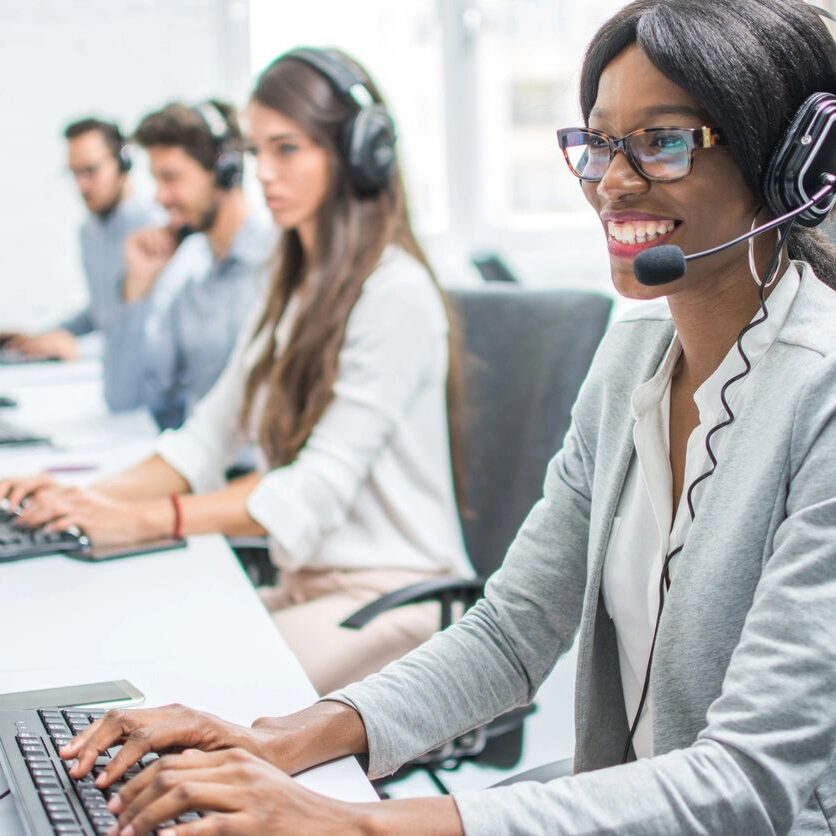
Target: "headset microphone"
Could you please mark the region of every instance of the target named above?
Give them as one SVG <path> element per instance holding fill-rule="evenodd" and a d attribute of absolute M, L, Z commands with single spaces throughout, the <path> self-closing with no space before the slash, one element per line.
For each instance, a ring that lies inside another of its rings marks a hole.
<path fill-rule="evenodd" d="M 770 230 L 791 223 L 807 227 L 816 227 L 827 218 L 836 201 L 836 97 L 833 93 L 819 92 L 808 97 L 799 108 L 766 165 L 762 183 L 765 205 L 776 219 L 719 246 L 686 256 L 678 246 L 664 245 L 646 250 L 635 259 L 634 270 L 638 282 L 650 286 L 663 285 L 681 278 L 686 272 L 687 262 L 717 253 Z"/>
<path fill-rule="evenodd" d="M 651 248 L 639 254 L 634 261 L 634 270 L 637 280 L 642 284 L 648 286 L 658 286 L 677 280 L 685 274 L 688 262 L 718 253 L 782 225 L 805 212 L 831 193 L 836 185 L 836 177 L 830 174 L 826 174 L 821 178 L 827 182 L 811 198 L 798 208 L 721 245 L 693 254 L 686 256 L 680 247 L 673 245 L 663 245 Z"/>

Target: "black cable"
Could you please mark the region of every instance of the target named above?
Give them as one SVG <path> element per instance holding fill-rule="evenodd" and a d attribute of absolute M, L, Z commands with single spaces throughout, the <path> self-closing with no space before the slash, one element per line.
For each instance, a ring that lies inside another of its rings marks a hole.
<path fill-rule="evenodd" d="M 7 790 L 1 793 L 0 794 L 0 800 L 4 799 L 5 798 L 11 794 L 11 789 L 7 789 Z"/>
<path fill-rule="evenodd" d="M 718 462 L 711 445 L 712 439 L 717 432 L 733 423 L 736 417 L 729 404 L 726 395 L 730 386 L 746 377 L 752 369 L 751 363 L 743 348 L 742 338 L 753 329 L 767 320 L 769 316 L 765 301 L 767 288 L 771 285 L 780 266 L 780 258 L 783 246 L 795 222 L 795 218 L 779 229 L 779 237 L 766 272 L 766 278 L 761 281 L 758 291 L 758 297 L 761 311 L 760 316 L 754 319 L 741 330 L 736 341 L 737 350 L 745 365 L 744 370 L 727 380 L 721 388 L 720 397 L 727 418 L 713 427 L 706 435 L 705 446 L 712 465 L 710 469 L 692 481 L 686 494 L 688 509 L 692 522 L 695 518 L 695 510 L 693 502 L 693 492 L 697 485 L 710 477 L 715 472 Z M 659 589 L 659 604 L 640 700 L 632 723 L 629 730 L 622 758 L 622 763 L 627 763 L 631 746 L 644 708 L 648 693 L 653 657 L 664 605 L 665 595 L 671 584 L 669 569 L 671 561 L 684 549 L 684 544 L 674 549 L 666 555 L 660 574 Z"/>

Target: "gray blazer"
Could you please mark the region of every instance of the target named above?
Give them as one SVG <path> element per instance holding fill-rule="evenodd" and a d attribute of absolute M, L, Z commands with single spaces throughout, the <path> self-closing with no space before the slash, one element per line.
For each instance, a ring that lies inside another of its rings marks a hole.
<path fill-rule="evenodd" d="M 543 496 L 528 517 L 481 601 L 457 624 L 384 671 L 331 696 L 354 705 L 362 715 L 369 738 L 371 776 L 384 776 L 407 760 L 515 706 L 527 703 L 580 629 L 576 693 L 576 775 L 543 785 L 524 783 L 488 791 L 459 793 L 455 797 L 467 834 L 674 834 L 828 834 L 836 832 L 836 409 L 836 295 L 800 263 L 804 278 L 780 336 L 751 373 L 749 401 L 728 432 L 724 456 L 708 484 L 679 562 L 661 622 L 652 678 L 655 757 L 619 765 L 628 730 L 614 626 L 605 610 L 600 590 L 603 559 L 633 447 L 630 396 L 634 388 L 654 374 L 674 331 L 669 315 L 645 313 L 616 322 L 605 338 L 578 399 L 564 447 L 549 466 Z"/>

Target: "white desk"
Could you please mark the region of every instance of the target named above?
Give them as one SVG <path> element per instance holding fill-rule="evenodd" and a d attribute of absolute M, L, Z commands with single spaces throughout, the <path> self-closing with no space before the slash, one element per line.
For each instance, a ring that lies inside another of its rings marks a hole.
<path fill-rule="evenodd" d="M 187 549 L 93 565 L 61 557 L 40 558 L 0 565 L 0 679 L 3 691 L 29 690 L 59 685 L 127 678 L 144 692 L 149 706 L 177 701 L 248 725 L 257 716 L 286 714 L 310 704 L 317 697 L 300 666 L 281 639 L 265 609 L 221 536 L 193 537 Z M 311 788 L 328 795 L 349 800 L 373 800 L 377 797 L 354 759 L 346 759 L 308 772 L 299 779 Z M 0 801 L 0 835 L 23 836 L 12 803 Z"/>
<path fill-rule="evenodd" d="M 53 439 L 54 446 L 36 446 L 0 448 L 0 476 L 37 472 L 52 467 L 95 466 L 96 470 L 82 470 L 83 476 L 70 478 L 75 482 L 95 481 L 107 473 L 124 468 L 144 458 L 151 452 L 157 433 L 156 426 L 147 411 L 139 410 L 115 415 L 108 413 L 101 392 L 101 368 L 98 361 L 87 360 L 76 363 L 42 363 L 0 367 L 0 394 L 10 396 L 17 402 L 17 408 L 0 408 L 0 417 Z"/>
<path fill-rule="evenodd" d="M 258 716 L 287 714 L 310 704 L 317 696 L 222 537 L 213 535 L 191 539 L 188 548 L 94 565 L 54 556 L 0 565 L 0 692 L 24 690 L 69 684 L 127 678 L 145 693 L 147 706 L 180 702 L 247 725 Z M 1 411 L 21 422 L 41 411 L 41 428 L 56 435 L 67 449 L 59 452 L 37 448 L 0 452 L 0 471 L 31 472 L 61 458 L 90 460 L 103 468 L 85 479 L 96 478 L 115 461 L 124 464 L 149 452 L 154 434 L 142 415 L 105 417 L 100 400 L 92 397 L 96 379 L 46 382 L 40 370 L 41 381 L 29 382 L 15 369 L 15 382 L 0 368 L 0 391 L 19 399 L 19 409 Z M 369 801 L 378 798 L 354 759 L 346 759 L 305 773 L 299 780 L 321 793 L 348 800 Z M 11 799 L 0 800 L 0 836 L 23 836 Z M 5 789 L 5 777 L 0 774 L 0 793 Z"/>

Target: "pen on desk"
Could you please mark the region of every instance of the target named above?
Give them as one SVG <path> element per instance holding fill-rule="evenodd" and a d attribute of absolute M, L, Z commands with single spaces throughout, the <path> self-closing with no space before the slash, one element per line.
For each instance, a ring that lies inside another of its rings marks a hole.
<path fill-rule="evenodd" d="M 94 471 L 98 469 L 98 466 L 93 464 L 69 464 L 65 465 L 57 465 L 45 468 L 46 472 L 53 474 L 68 474 Z"/>

